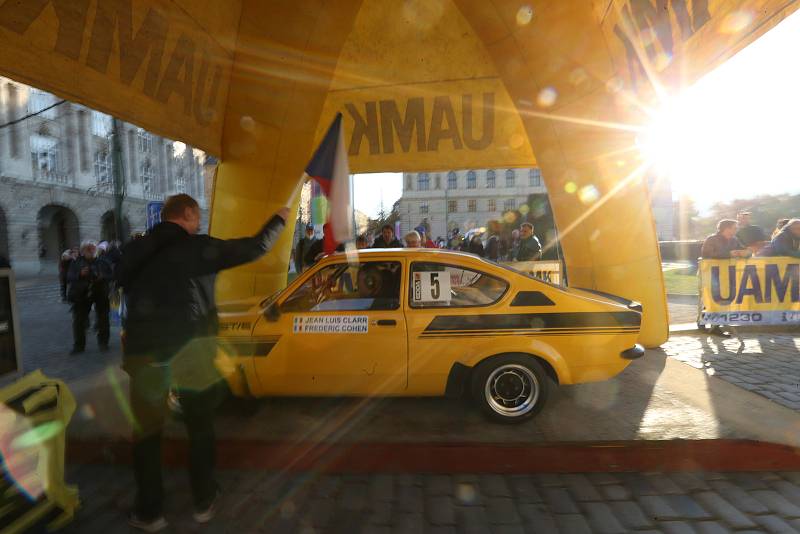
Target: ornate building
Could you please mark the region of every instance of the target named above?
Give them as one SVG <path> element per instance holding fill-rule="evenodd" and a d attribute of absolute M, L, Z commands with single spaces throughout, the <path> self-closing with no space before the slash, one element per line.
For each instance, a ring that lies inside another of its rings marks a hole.
<path fill-rule="evenodd" d="M 111 139 L 112 119 L 107 115 L 70 102 L 64 102 L 49 94 L 0 76 L 0 124 L 6 125 L 0 129 L 0 254 L 8 258 L 18 273 L 52 271 L 61 252 L 85 239 L 116 239 Z M 203 170 L 205 154 L 182 143 L 169 140 L 127 123 L 121 123 L 122 154 L 124 178 L 123 227 L 125 233 L 144 230 L 148 200 L 160 200 L 171 194 L 185 192 L 196 198 L 206 214 L 207 186 Z M 42 113 L 26 118 L 29 113 Z"/>
<path fill-rule="evenodd" d="M 401 235 L 426 222 L 430 226 L 432 238 L 444 237 L 456 227 L 463 233 L 471 229 L 485 226 L 489 220 L 500 219 L 504 212 L 518 209 L 531 194 L 548 194 L 538 168 L 520 169 L 495 169 L 448 171 L 420 173 L 404 173 L 403 193 L 399 203 L 400 226 Z"/>

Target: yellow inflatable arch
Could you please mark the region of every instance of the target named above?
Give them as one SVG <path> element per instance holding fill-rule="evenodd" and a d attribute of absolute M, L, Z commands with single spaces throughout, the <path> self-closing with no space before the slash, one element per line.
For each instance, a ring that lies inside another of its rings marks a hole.
<path fill-rule="evenodd" d="M 212 234 L 222 237 L 248 234 L 290 197 L 321 133 L 336 112 L 343 112 L 352 172 L 424 170 L 478 167 L 540 166 L 550 195 L 572 285 L 599 289 L 642 301 L 645 309 L 641 342 L 652 347 L 667 340 L 668 322 L 657 242 L 645 184 L 646 165 L 634 150 L 638 130 L 660 99 L 690 83 L 779 22 L 797 7 L 796 2 L 781 0 L 381 0 L 228 0 L 0 0 L 0 73 L 117 116 L 221 157 L 212 207 Z M 285 284 L 291 232 L 285 232 L 280 245 L 264 260 L 224 274 L 217 285 L 223 299 L 270 292 Z"/>

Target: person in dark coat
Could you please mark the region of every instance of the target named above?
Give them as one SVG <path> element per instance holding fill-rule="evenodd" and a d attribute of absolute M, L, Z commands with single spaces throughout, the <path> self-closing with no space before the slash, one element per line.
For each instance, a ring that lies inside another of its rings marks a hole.
<path fill-rule="evenodd" d="M 483 257 L 485 256 L 485 251 L 480 235 L 476 234 L 475 233 L 469 241 L 467 252 Z"/>
<path fill-rule="evenodd" d="M 309 264 L 305 259 L 307 253 L 314 243 L 318 241 L 314 236 L 314 227 L 312 223 L 307 223 L 305 230 L 305 236 L 298 240 L 295 250 L 294 259 L 296 272 L 300 274 Z"/>
<path fill-rule="evenodd" d="M 759 226 L 751 224 L 751 212 L 744 211 L 737 214 L 737 230 L 736 237 L 743 246 L 749 248 L 753 251 L 758 251 L 764 246 L 769 239 L 765 231 Z"/>
<path fill-rule="evenodd" d="M 84 241 L 80 248 L 80 255 L 70 264 L 67 276 L 67 299 L 72 304 L 71 309 L 73 317 L 73 347 L 70 354 L 75 355 L 85 351 L 86 339 L 86 332 L 89 326 L 89 313 L 94 306 L 96 317 L 97 340 L 99 348 L 104 351 L 109 349 L 109 285 L 112 279 L 112 270 L 110 264 L 102 258 L 96 257 L 96 244 L 92 241 Z"/>
<path fill-rule="evenodd" d="M 775 256 L 800 257 L 800 219 L 790 219 L 772 240 L 768 246 L 768 252 L 762 255 Z"/>
<path fill-rule="evenodd" d="M 534 234 L 534 227 L 531 223 L 525 222 L 519 227 L 519 242 L 514 259 L 517 261 L 534 261 L 541 259 L 542 248 L 538 239 Z"/>
<path fill-rule="evenodd" d="M 375 239 L 372 248 L 403 248 L 403 244 L 395 237 L 393 226 L 389 224 L 385 224 L 382 228 L 380 236 Z"/>
<path fill-rule="evenodd" d="M 129 517 L 130 526 L 152 532 L 167 527 L 162 512 L 161 438 L 170 390 L 177 390 L 189 438 L 189 472 L 195 510 L 194 519 L 201 524 L 212 519 L 219 490 L 213 476 L 215 457 L 213 413 L 226 392 L 224 380 L 214 366 L 218 320 L 214 293 L 215 277 L 218 272 L 256 260 L 270 250 L 284 228 L 290 210 L 284 207 L 274 215 L 251 237 L 223 240 L 199 234 L 200 208 L 190 195 L 181 194 L 168 197 L 162 210 L 162 221 L 147 236 L 126 244 L 117 271 L 117 281 L 124 289 L 127 305 L 123 365 L 130 378 L 130 402 L 134 417 L 134 471 L 137 487 L 136 505 Z"/>
<path fill-rule="evenodd" d="M 488 222 L 489 232 L 489 237 L 486 243 L 486 258 L 492 261 L 498 262 L 505 259 L 508 253 L 508 243 L 501 235 L 502 228 L 499 222 L 494 220 Z"/>
<path fill-rule="evenodd" d="M 729 219 L 723 219 L 718 222 L 717 227 L 717 232 L 707 237 L 704 242 L 701 249 L 701 257 L 705 259 L 719 259 L 742 258 L 751 256 L 751 251 L 741 244 L 735 234 L 737 226 L 737 221 Z"/>
<path fill-rule="evenodd" d="M 62 302 L 67 302 L 67 277 L 71 263 L 77 258 L 77 249 L 69 249 L 63 252 L 59 260 L 58 270 L 60 287 L 60 293 Z"/>

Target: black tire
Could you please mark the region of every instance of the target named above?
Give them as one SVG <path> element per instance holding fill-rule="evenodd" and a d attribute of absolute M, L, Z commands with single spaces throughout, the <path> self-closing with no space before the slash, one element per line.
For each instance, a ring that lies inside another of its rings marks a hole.
<path fill-rule="evenodd" d="M 474 368 L 471 378 L 470 391 L 473 400 L 489 420 L 496 422 L 510 424 L 517 424 L 530 419 L 540 412 L 546 403 L 549 393 L 550 383 L 546 373 L 539 362 L 532 356 L 521 354 L 507 354 L 487 359 Z M 509 396 L 504 403 L 501 397 L 503 393 Z M 511 401 L 510 396 L 519 395 Z M 500 387 L 501 391 L 496 390 Z"/>

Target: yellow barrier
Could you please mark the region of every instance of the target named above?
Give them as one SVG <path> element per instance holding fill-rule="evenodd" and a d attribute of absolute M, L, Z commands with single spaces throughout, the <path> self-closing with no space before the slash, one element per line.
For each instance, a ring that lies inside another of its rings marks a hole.
<path fill-rule="evenodd" d="M 755 258 L 744 260 L 701 260 L 699 267 L 700 271 L 701 305 L 698 320 L 699 325 L 729 325 L 733 326 L 752 325 L 800 324 L 800 258 L 775 257 L 773 258 Z"/>
<path fill-rule="evenodd" d="M 79 503 L 77 487 L 66 485 L 64 480 L 66 428 L 75 410 L 75 399 L 63 382 L 48 378 L 37 370 L 0 390 L 0 426 L 3 430 L 0 440 L 5 484 L 0 495 L 0 534 L 14 534 L 23 532 L 35 525 L 44 523 L 48 531 L 53 531 L 70 522 Z"/>

